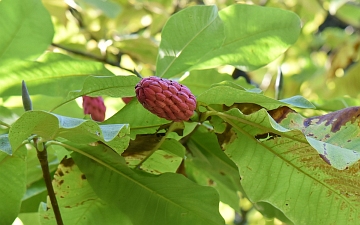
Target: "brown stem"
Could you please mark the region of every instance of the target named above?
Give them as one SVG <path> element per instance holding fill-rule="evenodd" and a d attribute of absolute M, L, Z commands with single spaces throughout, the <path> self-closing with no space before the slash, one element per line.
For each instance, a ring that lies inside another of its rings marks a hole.
<path fill-rule="evenodd" d="M 41 144 L 43 149 L 39 150 L 38 146 L 37 139 L 34 139 L 35 149 L 36 147 L 37 154 L 42 170 L 44 179 L 48 193 L 52 206 L 57 223 L 57 225 L 63 225 L 63 223 L 60 211 L 55 194 L 52 184 L 52 181 L 49 168 L 47 156 L 47 152 L 46 147 L 44 143 L 39 143 Z"/>
<path fill-rule="evenodd" d="M 99 62 L 101 62 L 114 66 L 118 67 L 129 72 L 133 73 L 135 72 L 131 70 L 126 68 L 122 67 L 119 62 L 117 62 L 111 61 L 106 58 L 97 56 L 97 55 L 92 54 L 85 52 L 80 51 L 68 48 L 64 46 L 54 43 L 50 44 L 55 47 L 59 48 L 71 53 L 78 55 L 95 60 Z"/>

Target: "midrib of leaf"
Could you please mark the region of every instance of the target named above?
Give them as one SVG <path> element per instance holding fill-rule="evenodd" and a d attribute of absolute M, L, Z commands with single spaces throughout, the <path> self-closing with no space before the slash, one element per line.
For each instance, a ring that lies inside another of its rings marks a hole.
<path fill-rule="evenodd" d="M 285 27 L 271 29 L 263 30 L 262 31 L 253 33 L 249 35 L 244 36 L 229 42 L 224 43 L 220 48 L 225 47 L 232 44 L 236 42 L 243 41 L 245 39 L 251 39 L 256 40 L 256 38 L 255 37 L 260 35 L 261 36 L 278 30 L 291 29 L 291 27 L 289 26 L 283 26 Z M 272 34 L 271 36 L 273 36 Z"/>
<path fill-rule="evenodd" d="M 191 44 L 191 42 L 195 39 L 206 29 L 217 19 L 217 16 L 205 26 L 204 27 L 204 28 L 200 30 L 197 34 L 193 36 L 194 37 L 190 39 L 181 50 L 181 53 L 171 61 L 161 75 L 158 76 L 161 77 L 169 70 L 169 69 L 172 65 L 179 57 L 182 53 L 184 49 L 186 49 L 187 46 Z"/>
<path fill-rule="evenodd" d="M 278 154 L 270 148 L 262 143 L 257 141 L 249 134 L 230 120 L 229 120 L 225 117 L 221 117 L 224 121 L 228 123 L 243 134 L 272 153 L 273 154 L 277 156 L 285 162 L 292 166 L 295 169 L 300 172 L 300 173 L 305 175 L 315 182 L 316 182 L 322 185 L 332 191 L 332 193 L 336 194 L 340 199 L 342 199 L 356 211 L 358 209 L 357 208 L 353 206 L 349 200 L 345 198 L 333 188 L 325 183 L 315 178 L 308 173 L 302 170 L 296 166 L 290 161 L 286 159 L 281 155 L 283 154 Z M 265 131 L 268 131 L 269 129 L 249 121 L 248 120 L 246 124 L 259 128 Z M 275 132 L 272 131 L 272 132 L 290 139 L 295 141 L 299 140 L 293 137 L 277 131 L 274 129 Z M 228 115 L 229 119 L 237 120 L 237 122 L 239 122 L 243 123 L 244 121 L 245 120 L 232 116 Z M 305 141 L 300 141 L 303 143 L 310 145 L 309 143 Z"/>
<path fill-rule="evenodd" d="M 180 208 L 193 212 L 193 210 L 191 209 L 186 208 L 167 198 L 154 190 L 151 189 L 134 179 L 126 175 L 120 171 L 104 162 L 81 150 L 66 144 L 57 142 L 53 141 L 55 142 L 51 142 L 51 144 L 59 145 L 60 146 L 70 149 L 75 152 L 79 153 L 91 159 L 110 170 L 124 177 L 130 181 L 141 187 L 146 190 L 151 194 L 156 193 L 156 194 L 167 202 L 171 203 L 179 208 Z M 206 218 L 202 217 L 203 219 L 208 220 L 207 216 Z"/>
<path fill-rule="evenodd" d="M 119 88 L 124 87 L 128 87 L 126 86 L 116 85 L 118 86 L 105 87 L 101 88 L 97 88 L 97 89 L 85 92 L 79 92 L 69 99 L 68 99 L 60 104 L 51 109 L 49 112 L 51 112 L 65 104 L 75 99 L 84 95 L 86 95 L 97 92 L 106 90 Z M 75 92 L 70 92 L 73 93 L 77 93 Z M 64 75 L 63 77 L 65 77 Z"/>
<path fill-rule="evenodd" d="M 4 50 L 1 55 L 0 58 L 1 59 L 13 42 L 14 42 L 15 38 L 23 26 L 24 24 L 24 19 L 27 18 L 23 13 L 23 16 L 21 17 L 22 21 L 19 27 L 18 25 L 16 31 L 12 37 L 12 38 L 9 44 Z M 27 11 L 29 12 L 34 12 L 34 5 L 37 3 L 34 3 L 32 8 Z M 30 13 L 29 15 L 31 15 Z"/>

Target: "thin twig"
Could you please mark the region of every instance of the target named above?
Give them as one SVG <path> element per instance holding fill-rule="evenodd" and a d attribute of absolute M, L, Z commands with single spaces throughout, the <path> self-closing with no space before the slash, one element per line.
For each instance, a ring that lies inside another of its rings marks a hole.
<path fill-rule="evenodd" d="M 36 149 L 38 158 L 42 169 L 43 175 L 44 180 L 46 185 L 47 191 L 50 199 L 54 214 L 56 219 L 57 225 L 63 225 L 63 223 L 60 211 L 55 194 L 52 184 L 52 181 L 50 173 L 48 161 L 47 156 L 47 152 L 46 145 L 43 143 L 39 143 L 42 147 L 44 149 L 39 149 L 38 142 L 38 138 L 34 138 L 34 145 Z"/>
<path fill-rule="evenodd" d="M 0 120 L 0 126 L 4 126 L 8 128 L 12 127 L 8 124 Z"/>
<path fill-rule="evenodd" d="M 125 70 L 129 72 L 133 73 L 135 72 L 131 70 L 126 68 L 122 67 L 119 62 L 117 62 L 111 61 L 106 58 L 100 57 L 96 55 L 85 52 L 84 52 L 77 50 L 71 49 L 67 47 L 54 43 L 50 44 L 54 47 L 56 47 L 64 50 L 71 53 L 78 55 L 101 62 L 114 66 L 118 67 L 121 69 Z"/>

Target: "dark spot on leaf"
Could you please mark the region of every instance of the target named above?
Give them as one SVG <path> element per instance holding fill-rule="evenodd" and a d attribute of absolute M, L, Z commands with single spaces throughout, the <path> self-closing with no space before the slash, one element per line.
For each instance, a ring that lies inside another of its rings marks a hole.
<path fill-rule="evenodd" d="M 66 208 L 72 208 L 69 206 L 63 206 Z"/>
<path fill-rule="evenodd" d="M 330 161 L 329 160 L 325 155 L 321 154 L 318 155 L 328 164 L 331 165 Z"/>
<path fill-rule="evenodd" d="M 219 171 L 220 174 L 224 176 L 226 175 L 223 171 Z"/>
<path fill-rule="evenodd" d="M 297 112 L 293 110 L 286 106 L 285 106 L 272 110 L 268 111 L 269 115 L 278 123 L 279 123 L 286 118 L 289 113 L 295 113 Z"/>
<path fill-rule="evenodd" d="M 255 136 L 256 139 L 260 141 L 268 141 L 273 139 L 277 137 L 281 137 L 280 135 L 272 133 L 265 133 L 263 134 L 259 134 Z"/>
<path fill-rule="evenodd" d="M 214 181 L 211 179 L 208 180 L 208 185 L 211 186 L 214 184 Z"/>
<path fill-rule="evenodd" d="M 307 127 L 311 125 L 311 120 L 309 119 L 305 119 L 303 125 L 304 123 L 304 127 Z"/>
<path fill-rule="evenodd" d="M 319 124 L 323 124 L 321 123 L 325 122 L 325 126 L 327 126 L 331 125 L 331 132 L 336 132 L 340 130 L 342 126 L 349 122 L 354 123 L 356 119 L 357 120 L 360 115 L 360 107 L 350 107 L 324 115 L 310 118 L 304 120 L 304 126 L 307 127 L 314 123 Z"/>
<path fill-rule="evenodd" d="M 165 159 L 169 159 L 174 157 L 171 155 L 165 155 L 163 156 Z"/>
<path fill-rule="evenodd" d="M 85 174 L 82 174 L 81 177 L 81 179 L 86 180 L 86 178 Z"/>
<path fill-rule="evenodd" d="M 61 162 L 60 164 L 64 165 L 62 166 L 65 167 L 71 167 L 75 164 L 72 158 L 64 158 Z"/>
<path fill-rule="evenodd" d="M 61 185 L 64 183 L 64 180 L 61 180 L 58 182 L 60 186 Z"/>
<path fill-rule="evenodd" d="M 57 174 L 60 176 L 64 176 L 64 175 L 63 171 L 59 168 L 57 171 Z"/>

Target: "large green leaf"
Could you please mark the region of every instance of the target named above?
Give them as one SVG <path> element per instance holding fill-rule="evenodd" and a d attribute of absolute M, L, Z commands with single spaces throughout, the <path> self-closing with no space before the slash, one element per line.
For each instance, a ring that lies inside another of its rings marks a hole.
<path fill-rule="evenodd" d="M 21 61 L 21 60 L 8 64 L 0 66 L 0 77 L 2 81 L 2 87 L 0 91 L 0 96 L 22 95 L 19 89 L 22 80 L 25 80 L 29 91 L 30 95 L 40 94 L 48 96 L 60 96 L 65 97 L 69 91 L 81 89 L 83 81 L 90 75 L 95 75 L 99 76 L 104 75 L 109 76 L 114 75 L 106 69 L 102 63 L 95 62 L 75 59 L 66 55 L 51 53 L 47 53 L 37 62 Z"/>
<path fill-rule="evenodd" d="M 227 138 L 223 144 L 226 148 L 225 152 L 238 166 L 241 178 L 241 183 L 248 197 L 254 202 L 269 202 L 284 212 L 286 216 L 296 224 L 357 224 L 360 218 L 360 204 L 358 191 L 360 187 L 359 166 L 359 161 L 352 165 L 346 170 L 338 170 L 327 163 L 320 157 L 318 152 L 311 146 L 303 133 L 299 130 L 288 130 L 276 123 L 263 108 L 249 115 L 244 115 L 237 109 L 232 109 L 227 112 L 217 114 L 233 128 L 225 133 Z M 286 115 L 280 113 L 279 118 Z"/>
<path fill-rule="evenodd" d="M 0 61 L 2 64 L 6 61 L 10 62 L 11 59 L 21 60 L 28 59 L 35 59 L 44 52 L 51 42 L 53 37 L 54 32 L 51 19 L 49 14 L 43 6 L 41 1 L 37 0 L 29 0 L 25 1 L 19 0 L 2 0 L 0 3 L 0 28 L 2 35 L 0 42 Z"/>
<path fill-rule="evenodd" d="M 86 78 L 83 85 L 82 89 L 70 92 L 65 100 L 56 107 L 58 107 L 68 102 L 84 95 L 91 96 L 107 95 L 113 97 L 130 97 L 135 96 L 135 85 L 139 82 L 139 78 L 135 76 L 91 76 Z"/>
<path fill-rule="evenodd" d="M 258 68 L 267 64 L 274 60 L 287 50 L 287 48 L 294 44 L 300 34 L 301 22 L 299 18 L 295 13 L 276 8 L 263 7 L 254 5 L 234 4 L 220 11 L 219 15 L 225 27 L 225 34 L 226 38 L 221 47 L 213 50 L 205 55 L 201 59 L 192 69 L 197 69 L 212 68 L 228 64 L 239 67 L 243 70 L 252 70 Z"/>
<path fill-rule="evenodd" d="M 228 74 L 220 73 L 215 69 L 209 69 L 207 70 L 195 70 L 190 72 L 190 75 L 185 78 L 185 79 L 180 81 L 180 83 L 188 87 L 194 95 L 198 95 L 206 91 L 213 85 L 217 83 L 224 82 L 224 81 L 231 82 L 231 81 L 245 88 L 252 89 L 250 88 L 255 88 L 254 86 L 247 83 L 245 79 L 240 78 L 236 80 L 235 80 Z"/>
<path fill-rule="evenodd" d="M 357 162 L 360 158 L 360 139 L 358 136 L 359 128 L 357 119 L 360 114 L 360 107 L 351 107 L 324 115 L 309 118 L 305 118 L 295 112 L 289 108 L 283 107 L 276 110 L 276 113 L 271 113 L 275 120 L 283 126 L 288 128 L 301 130 L 307 137 L 308 142 L 314 147 L 325 161 L 337 169 L 343 170 Z"/>
<path fill-rule="evenodd" d="M 167 173 L 157 176 L 135 171 L 126 166 L 122 157 L 116 154 L 110 149 L 108 149 L 104 146 L 99 147 L 82 149 L 91 159 L 76 153 L 72 155 L 76 163 L 85 175 L 97 195 L 109 204 L 123 211 L 132 221 L 134 225 L 138 225 L 146 224 L 150 225 L 167 224 L 215 224 L 213 225 L 225 224 L 218 210 L 218 196 L 215 190 L 209 187 L 204 187 L 194 184 L 183 176 L 178 174 Z M 106 191 L 104 191 L 104 185 L 106 182 Z"/>
<path fill-rule="evenodd" d="M 13 155 L 9 155 L 1 151 L 0 152 L 0 197 L 1 201 L 0 208 L 0 224 L 11 224 L 15 219 L 20 211 L 21 201 L 26 189 L 26 156 L 27 150 L 24 146 L 18 150 L 13 152 Z"/>
<path fill-rule="evenodd" d="M 165 25 L 162 31 L 162 35 L 156 67 L 156 72 L 158 76 L 168 78 L 178 74 L 187 70 L 199 61 L 200 57 L 214 49 L 220 47 L 224 39 L 224 30 L 222 22 L 220 19 L 216 6 L 194 6 L 183 10 L 173 15 Z"/>
<path fill-rule="evenodd" d="M 191 154 L 189 154 L 185 161 L 187 173 L 192 179 L 203 185 L 208 185 L 214 187 L 219 193 L 221 201 L 229 205 L 236 210 L 239 210 L 239 200 L 238 192 L 241 191 L 240 182 L 240 178 L 238 170 L 236 166 L 223 152 L 214 133 L 210 133 L 204 126 L 201 126 L 192 134 L 187 146 Z"/>
<path fill-rule="evenodd" d="M 95 194 L 85 176 L 74 163 L 75 162 L 71 159 L 63 159 L 59 165 L 54 177 L 53 184 L 64 224 L 84 225 L 91 224 L 97 225 L 100 224 L 119 224 L 130 225 L 132 224 L 128 218 L 121 211 L 114 207 L 113 207 L 102 200 Z M 52 206 L 49 200 L 48 200 L 47 204 L 39 207 L 41 224 L 45 225 L 56 224 L 55 215 L 54 215 Z"/>
<path fill-rule="evenodd" d="M 314 106 L 308 101 L 302 97 L 300 97 L 284 100 L 279 101 L 268 97 L 262 94 L 255 93 L 251 91 L 241 90 L 240 88 L 236 88 L 228 86 L 224 86 L 215 86 L 209 89 L 201 94 L 197 97 L 197 101 L 202 103 L 206 103 L 207 105 L 214 104 L 224 104 L 230 106 L 236 103 L 249 103 L 256 104 L 260 106 L 264 107 L 270 110 L 277 108 L 281 106 L 290 105 L 301 108 L 314 108 Z"/>
<path fill-rule="evenodd" d="M 66 117 L 41 111 L 27 111 L 12 125 L 9 134 L 9 139 L 14 152 L 25 140 L 26 140 L 32 135 L 37 135 L 43 141 L 48 141 L 53 140 L 58 137 L 64 138 L 75 143 L 84 144 L 100 141 L 105 143 L 112 147 L 115 150 L 120 153 L 127 147 L 130 138 L 125 135 L 129 132 L 129 128 L 127 124 L 120 124 L 98 125 L 95 121 Z"/>

